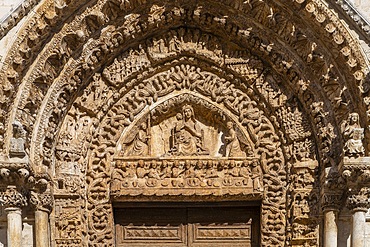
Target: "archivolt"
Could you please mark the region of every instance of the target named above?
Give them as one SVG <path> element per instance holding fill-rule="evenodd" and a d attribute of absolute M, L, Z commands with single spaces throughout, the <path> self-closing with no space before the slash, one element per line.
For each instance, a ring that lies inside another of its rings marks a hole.
<path fill-rule="evenodd" d="M 118 1 L 100 1 L 79 5 L 69 4 L 57 6 L 47 2 L 40 8 L 42 18 L 36 17 L 30 21 L 30 26 L 19 37 L 2 71 L 8 81 L 1 84 L 7 88 L 4 92 L 10 96 L 14 94 L 9 83 L 14 82 L 15 89 L 22 77 L 23 85 L 15 105 L 21 112 L 11 114 L 11 119 L 17 118 L 32 123 L 34 111 L 38 112 L 40 108 L 40 100 L 46 93 L 65 65 L 76 66 L 72 60 L 83 57 L 82 62 L 94 49 L 98 55 L 93 52 L 93 57 L 113 52 L 117 53 L 123 49 L 122 44 L 128 44 L 141 37 L 145 39 L 150 36 L 151 30 L 157 31 L 181 26 L 185 23 L 190 26 L 197 26 L 227 39 L 241 40 L 241 47 L 248 47 L 254 51 L 257 56 L 265 57 L 266 61 L 271 61 L 278 73 L 286 74 L 293 82 L 295 74 L 304 74 L 307 78 L 302 82 L 309 84 L 314 88 L 318 86 L 323 88 L 328 97 L 320 97 L 324 103 L 333 104 L 324 108 L 345 107 L 346 103 L 350 109 L 363 109 L 363 102 L 359 102 L 357 85 L 354 79 L 346 76 L 352 74 L 360 81 L 367 69 L 365 61 L 349 35 L 328 9 L 319 2 L 306 1 L 305 13 L 315 16 L 316 21 L 325 25 L 325 32 L 330 33 L 338 47 L 331 47 L 339 53 L 329 51 L 323 44 L 326 40 L 320 41 L 312 35 L 319 29 L 307 33 L 301 29 L 305 24 L 310 27 L 311 17 L 302 22 L 298 16 L 293 15 L 294 23 L 290 20 L 297 7 L 293 5 L 287 6 L 257 1 L 246 3 L 235 1 L 220 3 L 211 0 L 207 5 L 195 4 L 188 9 L 182 3 L 178 5 L 137 1 L 122 3 Z M 58 25 L 58 31 L 44 48 L 42 52 L 30 52 L 41 48 L 42 40 L 50 38 L 41 34 L 48 28 L 56 24 L 59 17 L 62 21 L 65 15 L 59 15 L 58 8 L 77 8 L 82 6 L 77 16 L 63 27 Z M 116 43 L 106 51 L 93 46 L 109 41 L 113 37 Z M 33 54 L 41 54 L 30 70 L 28 64 L 34 59 Z M 304 73 L 297 73 L 296 69 L 305 67 Z M 342 62 L 352 69 L 341 69 Z M 347 111 L 343 111 L 338 122 L 342 120 Z M 16 116 L 24 111 L 28 116 Z M 346 87 L 349 91 L 344 90 L 344 81 L 348 81 Z M 108 31 L 114 26 L 118 29 L 112 32 Z M 344 104 L 338 104 L 338 98 L 343 100 Z M 313 73 L 309 68 L 317 65 Z M 90 20 L 100 24 L 95 27 Z M 29 126 L 27 130 L 32 131 L 33 126 Z M 100 65 L 94 65 L 93 69 L 97 69 Z M 335 63 L 334 58 L 339 61 L 339 65 Z M 11 59 L 15 62 L 9 67 Z M 340 70 L 350 72 L 341 74 Z M 100 36 L 100 41 L 94 40 Z M 125 28 L 120 29 L 122 23 Z M 324 102 L 328 98 L 330 102 Z"/>
<path fill-rule="evenodd" d="M 197 92 L 213 101 L 215 105 L 221 105 L 234 114 L 236 119 L 251 133 L 253 139 L 259 142 L 255 143 L 256 155 L 261 157 L 264 173 L 264 182 L 266 186 L 266 191 L 262 206 L 262 213 L 264 217 L 262 228 L 262 241 L 268 245 L 284 245 L 284 240 L 286 207 L 285 190 L 287 174 L 283 152 L 279 138 L 273 125 L 262 110 L 257 108 L 264 106 L 250 97 L 256 97 L 251 90 L 248 94 L 246 88 L 229 81 L 220 78 L 212 73 L 204 71 L 193 66 L 183 64 L 156 74 L 150 78 L 135 82 L 128 88 L 122 88 L 120 95 L 101 113 L 96 116 L 100 116 L 91 141 L 90 151 L 86 154 L 88 158 L 87 177 L 87 191 L 88 207 L 91 211 L 88 221 L 92 229 L 100 228 L 98 233 L 91 231 L 90 240 L 90 245 L 108 243 L 111 237 L 101 239 L 96 236 L 103 234 L 108 237 L 112 233 L 112 219 L 108 220 L 103 227 L 102 222 L 94 220 L 95 215 L 103 215 L 105 219 L 111 217 L 112 208 L 109 195 L 109 189 L 112 158 L 116 151 L 117 142 L 124 131 L 137 116 L 143 112 L 147 111 L 148 106 L 166 96 L 177 91 L 187 90 Z M 162 81 L 158 78 L 166 78 L 166 81 Z"/>
<path fill-rule="evenodd" d="M 43 165 L 53 169 L 60 159 L 77 161 L 86 171 L 88 188 L 81 197 L 88 199 L 87 209 L 91 210 L 88 235 L 91 244 L 111 243 L 112 232 L 111 223 L 95 222 L 94 218 L 108 219 L 111 214 L 108 185 L 110 181 L 111 157 L 119 135 L 146 106 L 176 90 L 185 89 L 198 92 L 233 113 L 240 123 L 261 138 L 275 141 L 276 152 L 266 146 L 260 148 L 259 155 L 268 161 L 265 165 L 265 183 L 269 186 L 263 206 L 266 213 L 263 228 L 263 242 L 271 246 L 282 246 L 284 241 L 286 207 L 285 186 L 289 164 L 306 160 L 322 160 L 324 166 L 330 165 L 332 153 L 341 153 L 342 148 L 339 124 L 351 111 L 358 110 L 363 120 L 366 111 L 363 99 L 367 92 L 361 92 L 364 75 L 367 71 L 367 65 L 358 45 L 336 17 L 319 1 L 297 1 L 293 4 L 260 1 L 192 2 L 134 1 L 101 1 L 68 3 L 62 8 L 71 10 L 75 15 L 61 15 L 52 2 L 45 1 L 44 9 L 40 9 L 40 17 L 31 18 L 7 57 L 0 73 L 5 81 L 1 84 L 2 94 L 14 100 L 12 112 L 2 101 L 1 108 L 8 112 L 8 118 L 1 119 L 8 127 L 5 149 L 9 143 L 12 120 L 20 120 L 29 132 L 30 157 L 33 164 Z M 87 116 L 90 122 L 76 126 L 84 138 L 72 154 L 62 148 L 65 143 L 64 129 L 69 123 Z M 257 120 L 258 126 L 250 125 L 250 120 Z M 329 49 L 325 42 L 336 44 Z M 99 96 L 99 90 L 105 91 L 104 97 Z M 50 29 L 55 30 L 56 34 L 47 34 Z M 60 19 L 65 25 L 56 25 Z M 95 98 L 89 106 L 89 97 Z M 298 153 L 303 149 L 307 156 Z"/>

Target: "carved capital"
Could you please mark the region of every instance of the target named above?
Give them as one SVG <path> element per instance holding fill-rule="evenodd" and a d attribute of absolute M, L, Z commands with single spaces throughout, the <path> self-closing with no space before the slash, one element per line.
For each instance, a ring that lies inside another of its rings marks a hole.
<path fill-rule="evenodd" d="M 341 193 L 331 193 L 327 192 L 322 195 L 321 203 L 322 209 L 323 211 L 332 210 L 339 210 L 342 204 L 343 200 L 343 194 Z"/>
<path fill-rule="evenodd" d="M 370 157 L 361 157 L 359 158 L 354 159 L 344 158 L 344 159 L 340 167 L 340 171 L 344 180 L 346 181 L 346 184 L 349 189 L 354 189 L 358 190 L 364 187 L 370 186 Z"/>
<path fill-rule="evenodd" d="M 38 210 L 50 212 L 53 206 L 53 197 L 51 193 L 49 191 L 44 193 L 38 193 L 34 191 L 31 191 L 30 196 L 30 203 Z"/>
<path fill-rule="evenodd" d="M 347 206 L 350 210 L 355 211 L 367 211 L 370 206 L 370 199 L 369 197 L 370 193 L 370 189 L 368 188 L 363 188 L 358 191 L 350 191 L 350 193 L 347 199 Z"/>
<path fill-rule="evenodd" d="M 8 186 L 8 187 L 0 191 L 0 204 L 7 208 L 10 207 L 20 207 L 27 206 L 27 197 L 23 191 L 22 192 L 15 186 Z"/>
<path fill-rule="evenodd" d="M 13 158 L 13 159 L 0 160 L 0 181 L 1 181 L 5 184 L 18 185 L 16 186 L 23 185 L 29 183 L 33 180 L 32 176 L 32 172 L 28 162 L 26 160 L 22 159 Z"/>

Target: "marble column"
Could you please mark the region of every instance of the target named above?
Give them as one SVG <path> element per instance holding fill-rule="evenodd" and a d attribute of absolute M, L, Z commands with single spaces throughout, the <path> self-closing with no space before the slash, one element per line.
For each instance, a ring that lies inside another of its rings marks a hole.
<path fill-rule="evenodd" d="M 324 247 L 337 247 L 338 231 L 337 220 L 338 214 L 338 210 L 329 208 L 324 210 Z"/>
<path fill-rule="evenodd" d="M 36 247 L 49 247 L 49 242 L 50 244 L 49 238 L 50 234 L 49 233 L 49 212 L 45 210 L 39 209 L 38 208 L 35 212 L 35 227 L 36 243 Z"/>
<path fill-rule="evenodd" d="M 366 217 L 365 219 L 366 210 L 362 209 L 355 209 L 354 211 L 353 209 L 352 220 L 352 224 L 351 243 L 351 247 L 365 247 L 365 237 Z"/>
<path fill-rule="evenodd" d="M 22 212 L 20 208 L 16 207 L 9 207 L 4 210 L 7 212 L 7 237 L 8 247 L 18 247 L 22 246 Z"/>

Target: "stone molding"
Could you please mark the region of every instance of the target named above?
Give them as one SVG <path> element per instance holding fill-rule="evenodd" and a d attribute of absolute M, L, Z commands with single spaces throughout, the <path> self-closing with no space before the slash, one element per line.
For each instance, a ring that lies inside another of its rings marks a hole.
<path fill-rule="evenodd" d="M 342 13 L 344 18 L 346 18 L 346 19 L 348 23 L 352 23 L 354 24 L 350 26 L 355 29 L 358 34 L 365 40 L 367 44 L 370 44 L 370 24 L 369 19 L 367 19 L 347 0 L 336 0 L 332 1 L 335 3 L 336 8 L 335 8 L 338 12 Z"/>

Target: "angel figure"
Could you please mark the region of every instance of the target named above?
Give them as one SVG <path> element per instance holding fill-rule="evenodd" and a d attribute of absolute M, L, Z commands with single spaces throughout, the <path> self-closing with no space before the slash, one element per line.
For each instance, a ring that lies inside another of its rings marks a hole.
<path fill-rule="evenodd" d="M 344 154 L 349 157 L 356 157 L 362 155 L 364 155 L 365 150 L 363 145 L 362 140 L 364 137 L 364 129 L 360 127 L 359 120 L 359 115 L 356 113 L 353 113 L 349 114 L 348 120 L 343 122 L 341 127 L 344 139 L 346 140 L 344 147 Z"/>
<path fill-rule="evenodd" d="M 225 137 L 226 143 L 227 141 L 226 150 L 226 157 L 246 157 L 246 153 L 242 150 L 240 141 L 235 130 L 233 122 L 229 121 L 231 122 L 227 122 L 228 136 Z M 245 143 L 246 146 L 249 147 L 249 145 Z"/>
<path fill-rule="evenodd" d="M 124 155 L 129 156 L 145 156 L 149 154 L 149 150 L 148 141 L 150 138 L 149 133 L 148 135 L 147 125 L 144 121 L 143 123 L 141 123 L 139 131 L 137 133 L 132 140 L 126 143 L 127 144 L 127 148 L 124 154 Z"/>

